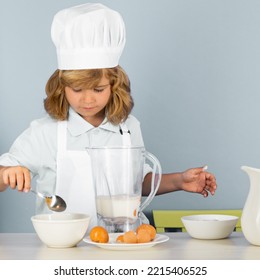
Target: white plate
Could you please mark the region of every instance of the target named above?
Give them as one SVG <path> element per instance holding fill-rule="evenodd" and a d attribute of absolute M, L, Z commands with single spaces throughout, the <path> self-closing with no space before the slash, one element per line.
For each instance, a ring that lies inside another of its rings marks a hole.
<path fill-rule="evenodd" d="M 89 244 L 91 244 L 104 249 L 111 250 L 138 250 L 151 247 L 169 240 L 169 236 L 157 234 L 154 240 L 150 242 L 144 243 L 126 244 L 128 243 L 117 243 L 116 240 L 117 237 L 123 233 L 112 233 L 110 234 L 109 235 L 109 242 L 107 243 L 98 243 L 91 241 L 89 236 L 83 239 L 83 241 Z"/>

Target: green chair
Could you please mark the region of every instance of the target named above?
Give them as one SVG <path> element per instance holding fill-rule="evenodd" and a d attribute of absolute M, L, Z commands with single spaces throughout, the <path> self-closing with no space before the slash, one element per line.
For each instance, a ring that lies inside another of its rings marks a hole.
<path fill-rule="evenodd" d="M 235 210 L 153 210 L 152 212 L 153 214 L 154 224 L 158 233 L 162 232 L 173 231 L 180 231 L 184 232 L 186 231 L 184 226 L 181 220 L 181 217 L 190 215 L 207 214 L 221 214 L 237 216 L 239 217 L 239 219 L 236 226 L 235 231 L 241 231 L 241 221 L 242 209 L 237 209 Z"/>

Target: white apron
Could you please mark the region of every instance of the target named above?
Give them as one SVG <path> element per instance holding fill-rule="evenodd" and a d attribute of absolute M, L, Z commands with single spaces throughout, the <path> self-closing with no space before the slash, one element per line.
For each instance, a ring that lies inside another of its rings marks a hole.
<path fill-rule="evenodd" d="M 66 212 L 85 213 L 91 216 L 90 224 L 88 228 L 90 229 L 97 224 L 97 218 L 95 198 L 95 191 L 92 177 L 91 160 L 87 151 L 81 150 L 79 151 L 67 150 L 67 121 L 58 122 L 57 139 L 57 167 L 56 194 L 62 197 L 65 201 L 67 205 Z M 130 133 L 124 123 L 120 125 L 120 131 L 122 135 L 122 146 L 131 146 L 131 140 Z"/>

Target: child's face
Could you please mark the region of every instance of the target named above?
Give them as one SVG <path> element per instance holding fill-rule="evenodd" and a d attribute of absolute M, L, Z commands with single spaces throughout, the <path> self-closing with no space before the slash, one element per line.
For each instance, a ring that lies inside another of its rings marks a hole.
<path fill-rule="evenodd" d="M 101 124 L 105 116 L 105 108 L 110 98 L 111 94 L 111 87 L 109 81 L 105 76 L 100 81 L 100 82 L 95 88 L 91 89 L 65 87 L 65 95 L 68 102 L 72 108 L 86 120 L 93 125 L 97 126 Z"/>

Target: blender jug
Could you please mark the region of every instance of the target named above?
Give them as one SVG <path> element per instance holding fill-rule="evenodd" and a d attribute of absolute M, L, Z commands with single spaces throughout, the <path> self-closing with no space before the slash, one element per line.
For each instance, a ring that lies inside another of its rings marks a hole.
<path fill-rule="evenodd" d="M 124 232 L 130 230 L 135 230 L 140 223 L 141 211 L 148 206 L 158 190 L 161 179 L 161 167 L 159 162 L 155 156 L 146 151 L 144 147 L 95 147 L 87 149 L 90 155 L 92 164 L 93 179 L 96 195 L 96 204 L 98 224 L 105 227 L 110 232 Z M 142 203 L 142 184 L 144 177 L 148 172 L 152 172 L 151 189 L 150 193 Z"/>

